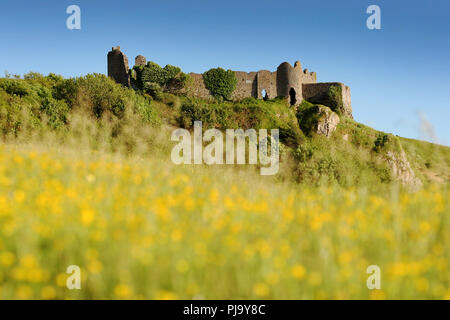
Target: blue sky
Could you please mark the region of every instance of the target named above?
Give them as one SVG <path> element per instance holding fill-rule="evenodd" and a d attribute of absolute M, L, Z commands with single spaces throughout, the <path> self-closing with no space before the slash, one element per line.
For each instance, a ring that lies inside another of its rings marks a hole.
<path fill-rule="evenodd" d="M 112 46 L 120 45 L 132 64 L 136 55 L 141 54 L 162 65 L 169 64 L 178 65 L 186 72 L 202 72 L 217 66 L 243 71 L 274 70 L 283 61 L 293 62 L 299 59 L 304 67 L 317 72 L 319 82 L 340 81 L 351 87 L 354 116 L 356 120 L 381 130 L 403 136 L 450 144 L 450 0 L 411 1 L 401 0 L 382 1 L 378 0 L 314 1 L 292 0 L 226 0 L 120 0 L 16 0 L 0 2 L 0 73 L 6 70 L 14 74 L 23 74 L 29 71 L 37 71 L 46 74 L 53 72 L 67 76 L 76 76 L 94 72 L 107 73 L 106 55 Z M 66 8 L 73 3 L 81 7 L 81 30 L 67 30 L 66 25 Z M 370 30 L 366 27 L 367 7 L 373 3 L 381 7 L 381 30 Z"/>

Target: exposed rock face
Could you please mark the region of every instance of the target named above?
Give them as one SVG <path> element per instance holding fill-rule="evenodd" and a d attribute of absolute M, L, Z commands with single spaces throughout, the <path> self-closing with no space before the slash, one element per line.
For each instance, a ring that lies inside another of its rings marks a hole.
<path fill-rule="evenodd" d="M 326 107 L 320 106 L 319 107 L 319 112 L 318 110 L 319 117 L 317 125 L 317 133 L 323 135 L 327 137 L 330 137 L 332 133 L 336 130 L 336 128 L 340 121 L 340 119 L 338 115 L 330 109 Z"/>
<path fill-rule="evenodd" d="M 416 191 L 421 188 L 422 184 L 421 180 L 415 177 L 415 174 L 411 167 L 411 166 L 407 159 L 405 152 L 402 149 L 400 153 L 395 153 L 391 151 L 387 151 L 386 160 L 393 173 L 397 180 L 401 182 L 403 186 L 407 187 L 411 189 L 411 191 Z"/>
<path fill-rule="evenodd" d="M 339 116 L 329 108 L 322 105 L 318 105 L 306 110 L 299 115 L 299 124 L 303 131 L 309 133 L 314 133 L 328 137 L 335 131 L 338 124 L 339 124 L 340 120 Z"/>

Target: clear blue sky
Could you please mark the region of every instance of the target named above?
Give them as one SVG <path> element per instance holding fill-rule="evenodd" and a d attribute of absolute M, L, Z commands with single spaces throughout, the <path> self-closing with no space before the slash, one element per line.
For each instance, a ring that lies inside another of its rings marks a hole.
<path fill-rule="evenodd" d="M 320 82 L 339 81 L 351 86 L 354 115 L 356 120 L 378 129 L 403 136 L 450 144 L 450 0 L 409 1 L 403 0 L 351 0 L 339 1 L 267 0 L 127 0 L 16 0 L 0 2 L 0 73 L 4 70 L 18 74 L 35 71 L 45 74 L 53 72 L 69 77 L 95 72 L 106 73 L 106 55 L 112 46 L 120 45 L 132 64 L 136 55 L 141 54 L 162 65 L 169 64 L 179 65 L 185 72 L 202 72 L 217 66 L 243 71 L 274 70 L 282 62 L 300 60 L 304 68 L 316 71 Z M 71 3 L 81 7 L 82 30 L 68 30 L 66 26 L 66 9 Z M 381 7 L 381 30 L 369 30 L 366 26 L 366 9 L 371 3 Z M 424 125 L 432 130 L 421 130 Z"/>

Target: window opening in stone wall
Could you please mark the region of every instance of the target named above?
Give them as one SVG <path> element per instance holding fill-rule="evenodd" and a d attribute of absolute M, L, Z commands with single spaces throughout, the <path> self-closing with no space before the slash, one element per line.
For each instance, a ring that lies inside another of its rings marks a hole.
<path fill-rule="evenodd" d="M 289 92 L 290 101 L 290 105 L 292 106 L 296 104 L 297 100 L 296 99 L 296 93 L 294 88 L 291 88 Z"/>
<path fill-rule="evenodd" d="M 267 93 L 265 89 L 263 89 L 261 93 L 264 101 L 267 101 L 269 98 Z"/>

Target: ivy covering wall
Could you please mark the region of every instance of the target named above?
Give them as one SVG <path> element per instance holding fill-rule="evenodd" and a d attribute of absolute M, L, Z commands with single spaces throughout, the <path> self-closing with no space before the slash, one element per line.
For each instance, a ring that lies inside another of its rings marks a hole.
<path fill-rule="evenodd" d="M 173 93 L 177 93 L 187 86 L 189 82 L 189 75 L 183 73 L 179 67 L 167 65 L 163 68 L 156 63 L 151 61 L 150 61 L 145 65 L 135 65 L 131 71 L 131 81 L 133 86 L 141 90 L 146 91 L 146 88 L 154 88 L 158 86 L 165 90 Z"/>
<path fill-rule="evenodd" d="M 203 76 L 204 82 L 206 87 L 214 97 L 221 99 L 229 100 L 232 94 L 236 88 L 237 81 L 235 73 L 231 70 L 225 70 L 222 68 L 214 68 L 216 69 L 211 69 L 204 73 Z"/>

